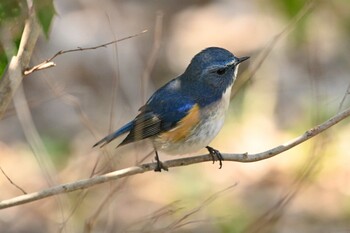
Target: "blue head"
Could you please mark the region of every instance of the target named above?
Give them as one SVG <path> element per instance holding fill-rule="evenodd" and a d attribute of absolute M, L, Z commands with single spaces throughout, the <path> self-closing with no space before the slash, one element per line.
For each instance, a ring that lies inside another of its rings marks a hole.
<path fill-rule="evenodd" d="M 198 101 L 211 102 L 216 99 L 221 98 L 222 94 L 233 84 L 237 74 L 239 64 L 249 58 L 249 57 L 236 58 L 232 53 L 225 49 L 216 47 L 210 47 L 195 55 L 194 57 L 184 73 L 181 77 L 182 86 L 189 91 L 198 96 Z"/>

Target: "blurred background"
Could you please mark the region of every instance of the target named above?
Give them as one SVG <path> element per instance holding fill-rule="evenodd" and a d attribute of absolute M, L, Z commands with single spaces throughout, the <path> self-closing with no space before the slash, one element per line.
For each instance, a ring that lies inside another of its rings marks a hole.
<path fill-rule="evenodd" d="M 93 50 L 64 54 L 55 59 L 56 67 L 34 73 L 25 78 L 13 102 L 0 123 L 0 166 L 4 173 L 17 185 L 29 193 L 41 190 L 53 185 L 75 181 L 140 163 L 153 161 L 152 149 L 147 141 L 115 149 L 119 139 L 102 149 L 91 147 L 97 140 L 126 123 L 137 114 L 139 108 L 155 90 L 171 79 L 182 73 L 194 55 L 208 46 L 224 47 L 238 56 L 251 56 L 250 61 L 241 65 L 225 126 L 211 145 L 224 153 L 258 153 L 282 144 L 300 135 L 310 128 L 324 121 L 349 106 L 349 75 L 350 5 L 347 0 L 326 1 L 280 0 L 191 0 L 170 1 L 110 0 L 62 0 L 54 2 L 56 14 L 52 21 L 48 38 L 40 37 L 31 62 L 34 66 L 61 50 L 95 46 L 142 32 L 147 32 L 113 45 Z M 218 164 L 205 163 L 171 169 L 167 172 L 158 173 L 150 172 L 96 186 L 90 189 L 49 198 L 0 211 L 0 232 L 215 232 L 350 232 L 350 120 L 345 121 L 297 147 L 270 159 L 253 163 L 224 162 L 222 169 L 218 170 Z M 10 183 L 4 174 L 0 173 L 0 199 L 4 200 L 24 193 Z M 174 158 L 160 153 L 161 161 Z M 25 99 L 31 112 L 25 112 Z"/>

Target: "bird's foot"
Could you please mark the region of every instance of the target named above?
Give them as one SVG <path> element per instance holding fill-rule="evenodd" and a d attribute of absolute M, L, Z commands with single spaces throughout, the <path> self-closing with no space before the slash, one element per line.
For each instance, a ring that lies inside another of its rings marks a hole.
<path fill-rule="evenodd" d="M 209 146 L 206 146 L 207 149 L 212 158 L 213 162 L 213 164 L 215 163 L 216 159 L 219 161 L 219 169 L 223 168 L 222 167 L 222 162 L 224 159 L 219 151 Z"/>
<path fill-rule="evenodd" d="M 162 170 L 167 171 L 168 171 L 168 168 L 165 166 L 163 164 L 159 159 L 158 153 L 156 149 L 155 151 L 156 155 L 155 157 L 157 164 L 155 169 L 153 170 L 156 172 L 161 172 Z"/>

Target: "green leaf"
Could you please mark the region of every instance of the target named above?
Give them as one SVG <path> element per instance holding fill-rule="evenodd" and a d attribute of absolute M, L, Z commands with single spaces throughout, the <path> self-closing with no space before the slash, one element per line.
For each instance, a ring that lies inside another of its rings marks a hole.
<path fill-rule="evenodd" d="M 276 5 L 280 6 L 280 8 L 288 17 L 289 18 L 293 18 L 303 7 L 306 3 L 306 1 L 304 0 L 282 0 L 284 1 L 277 0 L 276 3 Z"/>
<path fill-rule="evenodd" d="M 48 38 L 49 34 L 50 27 L 53 17 L 54 16 L 56 12 L 53 4 L 53 0 L 34 0 L 33 3 L 40 23 L 42 27 L 46 37 Z"/>
<path fill-rule="evenodd" d="M 66 138 L 49 136 L 44 134 L 42 138 L 42 139 L 51 159 L 52 159 L 53 163 L 58 169 L 63 168 L 68 161 L 69 157 L 71 153 L 70 145 L 70 141 Z"/>
<path fill-rule="evenodd" d="M 2 77 L 3 73 L 4 72 L 6 67 L 8 63 L 8 61 L 7 57 L 3 48 L 3 45 L 2 47 L 0 43 L 0 78 Z"/>

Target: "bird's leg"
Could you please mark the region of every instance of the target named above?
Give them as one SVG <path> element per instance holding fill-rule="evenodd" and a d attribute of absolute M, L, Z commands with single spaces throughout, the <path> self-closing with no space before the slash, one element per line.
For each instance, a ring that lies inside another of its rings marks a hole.
<path fill-rule="evenodd" d="M 157 163 L 157 165 L 155 169 L 153 170 L 156 172 L 161 172 L 163 168 L 164 171 L 168 171 L 168 168 L 165 166 L 163 164 L 160 160 L 158 154 L 157 150 L 155 149 L 154 148 L 155 154 L 156 154 L 155 159 Z"/>
<path fill-rule="evenodd" d="M 209 146 L 206 146 L 207 149 L 212 158 L 213 162 L 213 165 L 216 159 L 216 157 L 219 162 L 219 169 L 223 168 L 222 167 L 222 162 L 224 159 L 219 151 Z"/>

